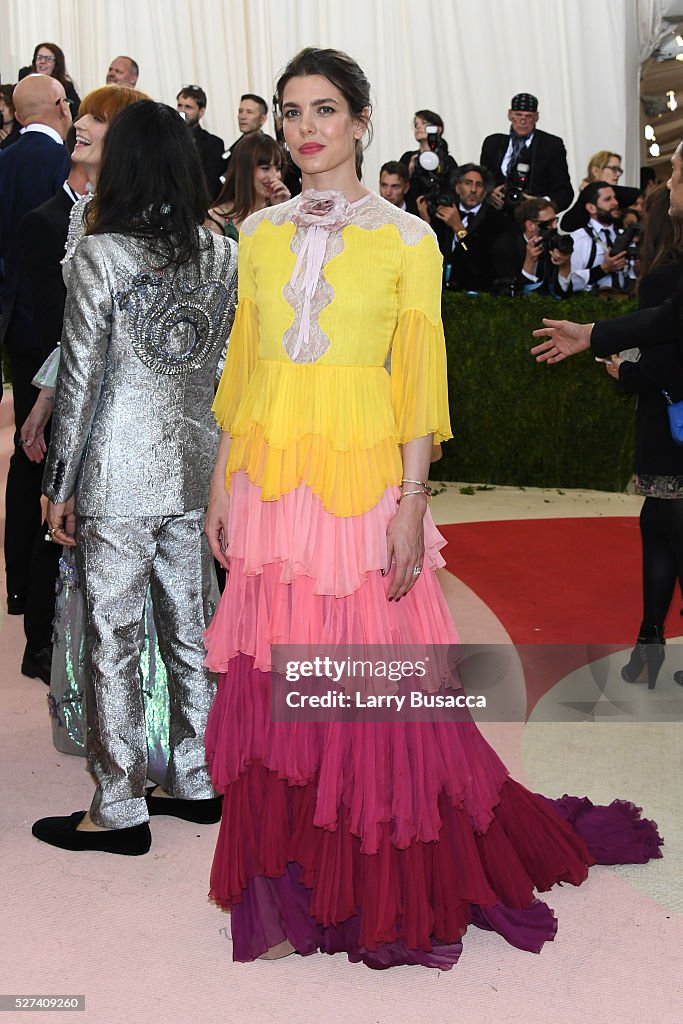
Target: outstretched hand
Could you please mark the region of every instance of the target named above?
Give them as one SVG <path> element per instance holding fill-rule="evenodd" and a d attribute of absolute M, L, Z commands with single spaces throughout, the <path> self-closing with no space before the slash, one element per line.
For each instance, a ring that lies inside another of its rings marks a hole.
<path fill-rule="evenodd" d="M 549 339 L 537 345 L 531 349 L 531 354 L 535 356 L 538 362 L 556 363 L 589 348 L 592 329 L 593 324 L 580 324 L 564 320 L 558 321 L 543 318 L 544 327 L 533 332 L 533 337 Z"/>

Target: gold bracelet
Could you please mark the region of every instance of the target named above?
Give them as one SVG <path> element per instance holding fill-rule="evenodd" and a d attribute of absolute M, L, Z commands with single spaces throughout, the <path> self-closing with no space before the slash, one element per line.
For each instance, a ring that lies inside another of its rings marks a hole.
<path fill-rule="evenodd" d="M 424 497 L 429 501 L 430 499 L 430 494 L 425 490 L 414 490 L 402 493 L 397 499 L 398 506 L 405 497 L 413 495 L 420 495 Z"/>
<path fill-rule="evenodd" d="M 401 482 L 401 486 L 406 483 L 410 483 L 413 484 L 418 485 L 426 489 L 428 488 L 428 483 L 423 481 L 415 480 L 407 478 L 403 478 Z"/>

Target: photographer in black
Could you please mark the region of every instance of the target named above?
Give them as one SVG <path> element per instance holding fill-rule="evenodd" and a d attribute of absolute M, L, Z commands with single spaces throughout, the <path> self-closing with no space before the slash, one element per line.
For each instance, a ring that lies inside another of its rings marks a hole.
<path fill-rule="evenodd" d="M 536 292 L 550 294 L 558 299 L 571 295 L 571 260 L 573 245 L 571 237 L 558 233 L 558 215 L 554 205 L 543 197 L 524 200 L 515 207 L 515 225 L 502 234 L 493 245 L 492 254 L 495 277 L 494 290 L 502 294 L 525 295 Z"/>
<path fill-rule="evenodd" d="M 399 161 L 408 168 L 410 187 L 405 197 L 407 211 L 419 215 L 431 225 L 437 235 L 442 252 L 450 243 L 450 233 L 446 225 L 437 219 L 436 212 L 439 205 L 452 205 L 456 203 L 455 187 L 456 161 L 449 153 L 446 141 L 443 137 L 444 123 L 440 115 L 427 109 L 415 112 L 413 124 L 415 138 L 419 146 L 418 150 L 405 152 Z M 417 203 L 423 196 L 424 202 Z"/>
<path fill-rule="evenodd" d="M 484 138 L 479 162 L 490 169 L 495 178 L 495 187 L 488 200 L 497 208 L 505 210 L 511 217 L 516 206 L 523 198 L 542 197 L 553 202 L 558 211 L 566 209 L 571 203 L 574 193 L 571 185 L 563 139 L 536 128 L 539 117 L 537 97 L 529 93 L 518 93 L 512 98 L 508 112 L 510 127 L 509 134 L 497 133 Z"/>
<path fill-rule="evenodd" d="M 472 162 L 458 167 L 455 173 L 455 204 L 439 204 L 434 212 L 438 222 L 450 228 L 442 250 L 444 258 L 444 282 L 451 289 L 477 292 L 490 290 L 495 276 L 492 258 L 492 246 L 495 241 L 508 227 L 507 219 L 485 201 L 493 186 L 493 178 L 485 168 Z"/>

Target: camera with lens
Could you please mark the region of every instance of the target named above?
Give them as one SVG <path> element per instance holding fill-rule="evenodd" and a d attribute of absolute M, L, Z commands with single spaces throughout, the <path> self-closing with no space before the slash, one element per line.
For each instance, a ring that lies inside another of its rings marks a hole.
<path fill-rule="evenodd" d="M 518 163 L 513 170 L 508 176 L 505 183 L 503 193 L 504 202 L 506 206 L 511 207 L 515 206 L 524 200 L 529 178 L 530 165 L 524 163 Z"/>
<path fill-rule="evenodd" d="M 416 194 L 424 197 L 430 218 L 435 218 L 438 206 L 456 206 L 458 201 L 453 185 L 451 173 L 447 169 L 448 149 L 436 126 L 426 125 L 428 149 L 418 156 L 416 168 L 413 173 Z"/>
<path fill-rule="evenodd" d="M 640 224 L 633 224 L 620 232 L 610 250 L 610 255 L 615 256 L 625 251 L 627 254 L 627 260 L 632 260 L 636 258 L 639 252 L 640 238 L 642 229 Z"/>
<path fill-rule="evenodd" d="M 562 255 L 567 256 L 572 255 L 574 244 L 572 237 L 568 234 L 563 234 L 557 231 L 556 227 L 539 225 L 538 235 L 541 241 L 541 251 L 546 254 L 549 254 L 551 250 L 558 250 Z"/>

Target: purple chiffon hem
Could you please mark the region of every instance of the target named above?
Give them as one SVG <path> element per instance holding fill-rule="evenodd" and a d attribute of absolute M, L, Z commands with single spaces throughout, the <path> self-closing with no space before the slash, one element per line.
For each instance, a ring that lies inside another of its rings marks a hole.
<path fill-rule="evenodd" d="M 370 950 L 359 943 L 360 911 L 335 925 L 321 926 L 309 913 L 311 891 L 301 882 L 301 866 L 291 861 L 282 875 L 274 878 L 258 876 L 248 883 L 239 902 L 232 907 L 233 959 L 240 962 L 250 962 L 287 939 L 300 955 L 310 955 L 318 951 L 330 954 L 345 952 L 352 963 L 361 962 L 372 969 L 381 970 L 400 965 L 418 965 L 447 971 L 456 964 L 462 951 L 462 935 L 446 943 L 433 936 L 430 949 L 410 949 L 402 938 Z M 565 796 L 558 800 L 547 800 L 548 805 L 577 832 L 599 864 L 642 863 L 661 856 L 662 842 L 654 822 L 640 818 L 640 810 L 631 803 L 617 800 L 608 806 L 594 806 L 589 799 Z M 557 929 L 557 921 L 551 908 L 539 899 L 534 899 L 526 908 L 511 908 L 500 903 L 490 906 L 470 904 L 470 922 L 477 927 L 498 933 L 510 944 L 522 950 L 539 953 L 545 943 L 554 939 Z"/>

